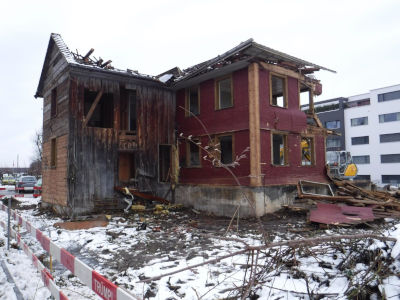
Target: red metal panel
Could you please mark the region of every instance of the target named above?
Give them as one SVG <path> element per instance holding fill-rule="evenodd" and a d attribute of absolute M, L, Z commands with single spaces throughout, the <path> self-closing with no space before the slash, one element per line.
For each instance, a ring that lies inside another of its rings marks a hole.
<path fill-rule="evenodd" d="M 311 210 L 310 215 L 310 221 L 319 223 L 330 224 L 344 224 L 342 223 L 353 224 L 358 223 L 366 221 L 374 221 L 374 216 L 371 207 L 357 207 L 344 205 L 340 205 L 324 203 L 317 203 L 317 209 Z"/>

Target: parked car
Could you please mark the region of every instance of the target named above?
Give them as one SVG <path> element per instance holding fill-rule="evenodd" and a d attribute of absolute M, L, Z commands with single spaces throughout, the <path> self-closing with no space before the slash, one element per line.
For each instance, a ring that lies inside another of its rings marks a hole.
<path fill-rule="evenodd" d="M 40 196 L 41 196 L 42 188 L 42 178 L 39 178 L 36 183 L 34 187 L 33 197 L 36 198 Z"/>
<path fill-rule="evenodd" d="M 28 191 L 33 191 L 35 185 L 37 181 L 36 177 L 34 176 L 21 176 L 17 181 L 15 186 L 15 190 L 18 191 L 25 191 L 30 190 Z"/>
<path fill-rule="evenodd" d="M 16 181 L 15 181 L 14 177 L 10 176 L 6 176 L 2 178 L 2 185 L 15 185 Z"/>

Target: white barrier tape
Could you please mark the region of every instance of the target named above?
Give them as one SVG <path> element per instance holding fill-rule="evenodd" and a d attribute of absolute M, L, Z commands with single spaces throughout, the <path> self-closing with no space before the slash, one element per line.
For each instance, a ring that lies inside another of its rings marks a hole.
<path fill-rule="evenodd" d="M 41 275 L 42 280 L 44 284 L 49 290 L 53 297 L 57 300 L 69 300 L 62 292 L 54 282 L 51 274 L 29 248 L 21 239 L 21 236 L 10 227 L 11 236 L 15 237 L 19 246 L 32 261 L 33 264 L 37 269 Z M 2 221 L 0 221 L 1 226 L 6 230 L 6 224 Z"/>
<path fill-rule="evenodd" d="M 56 245 L 46 236 L 42 232 L 27 221 L 26 221 L 13 210 L 11 210 L 11 215 L 13 219 L 18 221 L 18 223 L 24 227 L 31 236 L 35 238 L 51 256 L 69 270 L 85 284 L 104 300 L 134 300 L 139 298 L 132 295 L 123 289 L 119 287 L 78 259 L 66 250 Z M 7 208 L 4 204 L 0 204 L 4 212 Z"/>

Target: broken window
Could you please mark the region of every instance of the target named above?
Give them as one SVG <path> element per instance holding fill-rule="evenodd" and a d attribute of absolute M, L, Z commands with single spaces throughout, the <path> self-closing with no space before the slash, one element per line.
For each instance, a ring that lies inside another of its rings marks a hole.
<path fill-rule="evenodd" d="M 87 127 L 113 128 L 114 113 L 113 94 L 109 93 L 104 93 L 92 91 L 85 89 L 84 96 L 84 110 L 85 118 L 89 117 Z M 90 116 L 87 115 L 92 108 L 93 114 Z M 96 103 L 95 101 L 100 95 L 100 99 Z"/>
<path fill-rule="evenodd" d="M 171 176 L 171 145 L 159 145 L 159 181 L 162 182 L 167 182 L 170 180 Z"/>
<path fill-rule="evenodd" d="M 234 154 L 233 147 L 233 136 L 231 135 L 226 135 L 224 136 L 218 136 L 218 140 L 220 152 L 220 160 L 222 164 L 231 164 L 233 161 L 233 152 Z"/>
<path fill-rule="evenodd" d="M 275 75 L 271 75 L 270 84 L 270 88 L 271 104 L 275 106 L 282 107 L 287 107 L 287 95 L 286 82 L 286 78 Z"/>
<path fill-rule="evenodd" d="M 135 183 L 136 176 L 135 155 L 134 153 L 119 153 L 119 161 L 118 163 L 119 167 L 118 171 L 119 175 L 119 181 L 124 182 Z"/>
<path fill-rule="evenodd" d="M 50 167 L 54 168 L 56 167 L 57 157 L 57 147 L 56 138 L 52 138 L 54 139 L 51 139 L 51 146 L 50 163 Z"/>
<path fill-rule="evenodd" d="M 307 111 L 308 111 L 310 106 L 310 102 L 311 92 L 309 87 L 302 83 L 303 82 L 298 81 L 299 91 L 299 104 L 308 104 L 306 110 Z"/>
<path fill-rule="evenodd" d="M 227 78 L 221 79 L 216 81 L 216 109 L 221 109 L 228 108 L 233 106 L 232 87 L 232 83 L 231 76 Z"/>
<path fill-rule="evenodd" d="M 199 91 L 199 87 L 192 87 L 187 90 L 186 103 L 186 116 L 197 115 L 201 114 L 200 113 L 200 102 Z"/>
<path fill-rule="evenodd" d="M 303 166 L 312 165 L 314 165 L 314 154 L 315 156 L 314 149 L 314 139 L 311 137 L 302 137 L 301 142 L 301 146 L 302 160 L 301 162 Z"/>
<path fill-rule="evenodd" d="M 129 112 L 128 117 L 128 130 L 131 131 L 136 131 L 137 129 L 137 115 L 136 106 L 137 100 L 136 95 L 136 91 L 130 91 L 128 95 L 128 103 L 129 107 L 128 112 Z"/>
<path fill-rule="evenodd" d="M 273 165 L 285 165 L 288 163 L 287 152 L 287 136 L 283 134 L 272 134 L 272 161 Z"/>
<path fill-rule="evenodd" d="M 53 88 L 51 92 L 51 118 L 52 118 L 56 117 L 57 113 L 57 88 Z"/>
<path fill-rule="evenodd" d="M 192 141 L 187 141 L 187 153 L 188 153 L 187 157 L 187 161 L 186 165 L 189 167 L 196 167 L 200 166 L 200 149 L 198 145 L 196 144 L 200 141 L 198 140 L 192 139 Z"/>

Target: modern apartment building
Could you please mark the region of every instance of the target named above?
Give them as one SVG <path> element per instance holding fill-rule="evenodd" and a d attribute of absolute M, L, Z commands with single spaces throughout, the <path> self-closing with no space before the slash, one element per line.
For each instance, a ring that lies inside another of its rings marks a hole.
<path fill-rule="evenodd" d="M 315 112 L 317 113 L 318 117 L 325 128 L 332 130 L 338 133 L 338 135 L 331 135 L 326 138 L 326 151 L 336 151 L 345 150 L 345 144 L 344 111 L 348 98 L 340 97 L 336 98 L 317 102 L 314 105 Z M 304 111 L 309 109 L 309 104 L 305 105 L 302 105 L 301 108 Z"/>
<path fill-rule="evenodd" d="M 361 179 L 370 180 L 375 183 L 384 184 L 400 185 L 400 84 L 372 90 L 368 93 L 348 97 L 348 98 L 341 97 L 317 102 L 314 105 L 315 110 L 324 127 L 340 133 L 340 135 L 331 135 L 326 138 L 326 151 L 332 151 L 345 150 L 351 153 L 354 161 L 358 167 L 358 175 L 355 179 Z M 309 105 L 302 105 L 302 110 L 307 110 Z"/>
<path fill-rule="evenodd" d="M 372 90 L 368 93 L 349 97 L 344 112 L 346 138 L 345 136 L 346 150 L 351 152 L 353 158 L 359 169 L 358 174 L 358 179 L 369 179 L 373 182 L 387 184 L 400 185 L 400 84 Z"/>

